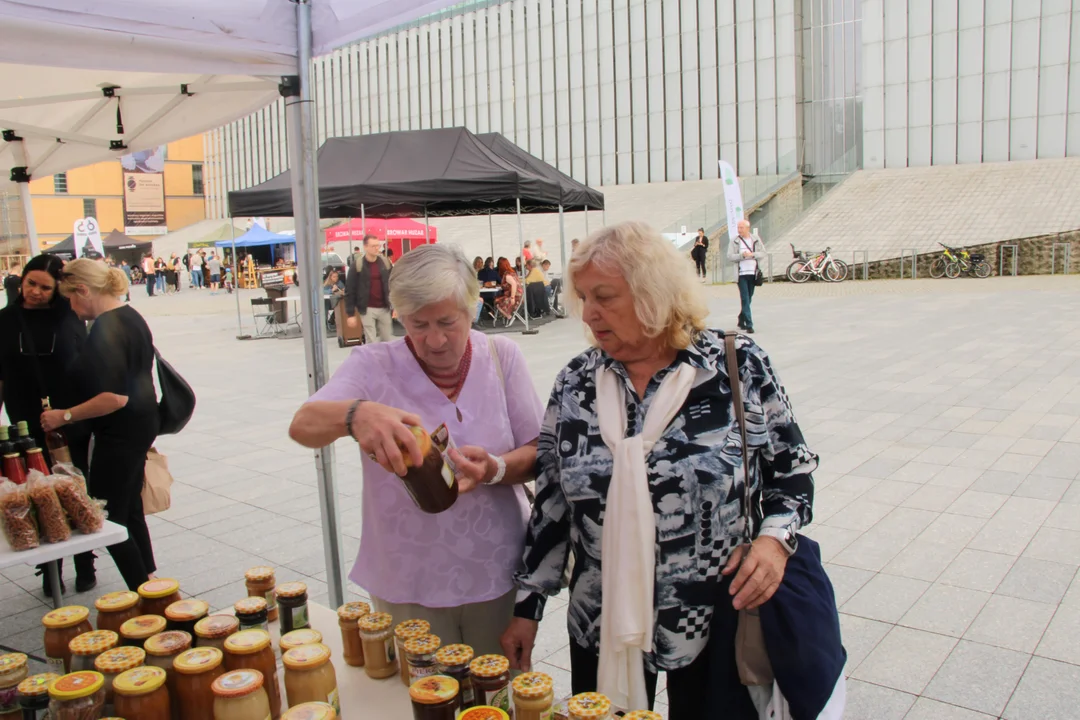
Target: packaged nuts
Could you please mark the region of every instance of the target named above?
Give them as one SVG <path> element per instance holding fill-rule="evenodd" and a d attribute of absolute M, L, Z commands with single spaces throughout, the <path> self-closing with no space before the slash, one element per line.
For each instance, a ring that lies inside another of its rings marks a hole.
<path fill-rule="evenodd" d="M 8 480 L 3 480 L 0 484 L 0 524 L 2 524 L 4 533 L 13 551 L 22 551 L 39 547 L 39 535 L 34 519 L 29 495 L 25 486 L 16 484 Z"/>
<path fill-rule="evenodd" d="M 41 538 L 49 543 L 63 542 L 69 539 L 71 535 L 71 529 L 64 511 L 54 489 L 52 480 L 39 472 L 31 472 L 27 485 L 29 496 L 36 510 Z"/>

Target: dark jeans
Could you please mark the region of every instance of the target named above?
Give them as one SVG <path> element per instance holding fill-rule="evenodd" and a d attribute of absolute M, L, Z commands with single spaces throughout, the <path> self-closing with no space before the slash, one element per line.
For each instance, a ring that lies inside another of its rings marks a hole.
<path fill-rule="evenodd" d="M 706 267 L 706 255 L 703 253 L 694 257 L 697 275 L 702 278 L 705 278 L 707 274 Z"/>
<path fill-rule="evenodd" d="M 143 277 L 145 277 L 146 287 L 148 296 L 154 296 L 154 287 L 156 282 L 156 278 L 154 274 L 147 274 Z"/>
<path fill-rule="evenodd" d="M 755 288 L 755 275 L 752 274 L 748 275 L 740 275 L 738 282 L 741 304 L 741 310 L 738 318 L 738 322 L 740 327 L 753 329 L 753 322 L 751 312 L 751 303 Z"/>
<path fill-rule="evenodd" d="M 96 439 L 88 479 L 88 488 L 91 496 L 107 500 L 108 519 L 128 529 L 128 540 L 107 548 L 129 589 L 136 590 L 156 569 L 149 531 L 146 522 L 141 495 L 147 454 L 155 438 L 130 438 L 123 442 L 100 438 Z"/>

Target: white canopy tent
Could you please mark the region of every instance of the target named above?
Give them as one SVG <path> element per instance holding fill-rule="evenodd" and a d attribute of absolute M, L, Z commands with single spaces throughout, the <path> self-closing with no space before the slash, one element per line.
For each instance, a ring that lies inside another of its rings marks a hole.
<path fill-rule="evenodd" d="M 0 190 L 4 182 L 17 182 L 27 210 L 28 230 L 34 238 L 28 183 L 34 176 L 44 176 L 177 140 L 235 120 L 271 102 L 279 91 L 286 97 L 289 147 L 305 324 L 305 350 L 309 390 L 314 393 L 326 380 L 325 337 L 321 316 L 320 247 L 311 84 L 311 57 L 453 4 L 453 0 L 89 0 L 0 0 L 0 129 L 5 130 L 0 151 Z M 344 592 L 332 446 L 315 451 L 330 601 L 341 604 Z"/>

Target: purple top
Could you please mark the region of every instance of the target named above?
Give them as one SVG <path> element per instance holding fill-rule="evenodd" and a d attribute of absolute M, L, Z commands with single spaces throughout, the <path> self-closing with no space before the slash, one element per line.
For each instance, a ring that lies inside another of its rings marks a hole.
<path fill-rule="evenodd" d="M 522 487 L 480 487 L 460 497 L 449 510 L 433 516 L 418 509 L 399 478 L 362 454 L 363 470 L 361 543 L 350 579 L 376 597 L 392 603 L 413 603 L 431 607 L 452 607 L 495 599 L 514 589 L 513 576 L 521 560 L 529 510 Z M 519 347 L 508 339 L 492 335 L 506 383 L 500 382 L 498 370 L 493 362 L 487 335 L 471 330 L 472 356 L 471 367 L 455 407 L 424 373 L 403 340 L 358 346 L 327 383 L 311 400 L 367 399 L 417 414 L 429 432 L 446 422 L 456 446 L 477 445 L 496 455 L 507 453 L 538 438 L 543 411 Z M 457 419 L 458 408 L 464 420 Z"/>

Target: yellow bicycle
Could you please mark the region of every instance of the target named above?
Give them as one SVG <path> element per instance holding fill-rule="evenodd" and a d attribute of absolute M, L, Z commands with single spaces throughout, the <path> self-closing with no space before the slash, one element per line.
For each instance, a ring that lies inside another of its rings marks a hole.
<path fill-rule="evenodd" d="M 962 248 L 952 248 L 939 242 L 944 249 L 942 255 L 934 260 L 930 267 L 930 277 L 937 279 L 943 277 L 954 279 L 965 273 L 980 278 L 985 278 L 990 276 L 992 269 L 983 254 L 973 254 Z"/>

